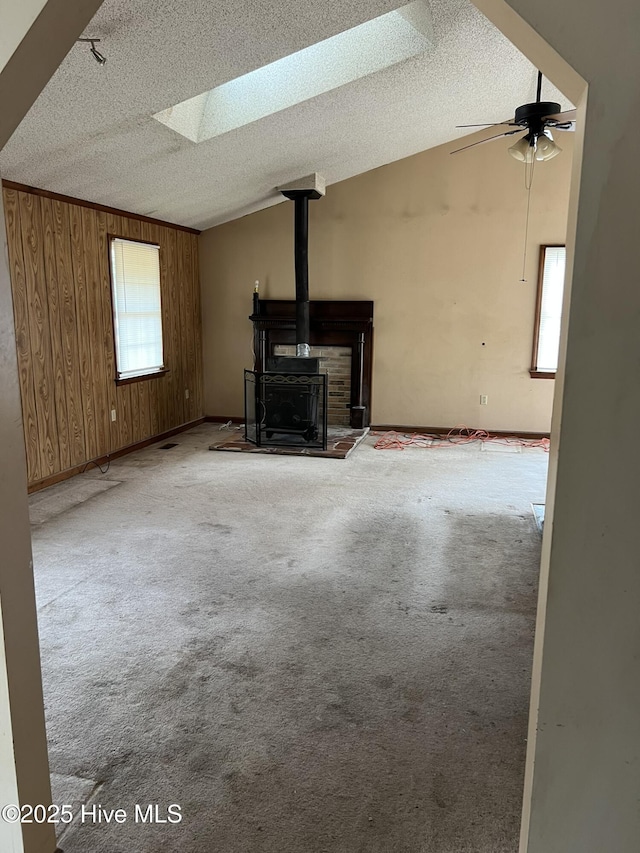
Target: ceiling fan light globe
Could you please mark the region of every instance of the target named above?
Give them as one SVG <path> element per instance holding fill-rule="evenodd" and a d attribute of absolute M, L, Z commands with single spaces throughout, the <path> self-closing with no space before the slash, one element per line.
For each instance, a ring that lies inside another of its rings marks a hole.
<path fill-rule="evenodd" d="M 545 133 L 540 135 L 537 141 L 535 158 L 539 161 L 547 161 L 558 155 L 562 150 L 555 142 L 548 131 L 545 131 Z"/>
<path fill-rule="evenodd" d="M 508 150 L 509 154 L 515 159 L 521 162 L 529 164 L 533 161 L 534 158 L 535 146 L 531 145 L 531 141 L 528 135 L 522 137 L 512 146 Z"/>

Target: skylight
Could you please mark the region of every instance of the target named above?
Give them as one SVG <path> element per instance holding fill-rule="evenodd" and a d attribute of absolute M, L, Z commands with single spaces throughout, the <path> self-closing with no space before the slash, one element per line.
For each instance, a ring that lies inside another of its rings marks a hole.
<path fill-rule="evenodd" d="M 433 33 L 429 9 L 423 0 L 417 1 L 324 40 L 153 115 L 157 120 L 196 143 L 210 139 L 372 74 L 430 50 L 433 44 Z"/>

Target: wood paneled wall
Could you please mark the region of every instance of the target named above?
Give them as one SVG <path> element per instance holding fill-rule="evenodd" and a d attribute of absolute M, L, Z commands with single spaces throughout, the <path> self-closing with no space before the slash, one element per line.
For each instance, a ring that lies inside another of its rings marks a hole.
<path fill-rule="evenodd" d="M 65 471 L 202 417 L 202 346 L 196 233 L 6 187 L 3 192 L 12 283 L 29 485 L 33 485 Z M 116 385 L 108 247 L 109 235 L 151 241 L 160 245 L 160 260 L 164 358 L 169 373 L 143 381 Z M 111 420 L 111 410 L 116 409 L 116 421 Z"/>

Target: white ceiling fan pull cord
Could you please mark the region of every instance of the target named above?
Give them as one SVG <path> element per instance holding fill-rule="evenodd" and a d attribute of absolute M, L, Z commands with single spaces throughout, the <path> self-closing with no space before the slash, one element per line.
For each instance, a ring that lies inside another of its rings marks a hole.
<path fill-rule="evenodd" d="M 527 202 L 525 226 L 523 257 L 522 282 L 526 282 L 525 274 L 526 270 L 526 265 L 528 241 L 529 220 L 530 210 L 531 191 L 533 180 L 533 175 L 536 161 L 534 156 L 529 168 L 529 164 L 525 164 L 525 187 L 527 191 Z"/>

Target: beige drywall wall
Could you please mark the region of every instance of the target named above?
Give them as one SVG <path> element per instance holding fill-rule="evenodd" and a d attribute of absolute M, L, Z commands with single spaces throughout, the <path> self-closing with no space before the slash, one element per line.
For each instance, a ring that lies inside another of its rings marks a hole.
<path fill-rule="evenodd" d="M 0 70 L 4 67 L 9 60 L 45 5 L 47 0 L 24 0 L 19 4 L 6 0 L 0 0 L 0 17 L 2 24 L 0 31 Z"/>
<path fill-rule="evenodd" d="M 2 404 L 0 408 L 0 542 L 2 546 L 0 565 L 0 623 L 3 641 L 0 646 L 0 803 L 49 803 L 51 798 L 44 719 L 26 484 L 26 464 L 23 438 L 10 279 L 4 213 L 0 210 L 0 385 Z M 55 848 L 55 837 L 52 825 L 25 825 L 24 849 L 49 853 Z M 0 849 L 22 853 L 23 842 L 21 826 L 0 820 Z"/>
<path fill-rule="evenodd" d="M 583 141 L 577 133 L 576 170 L 569 214 L 568 245 L 573 274 L 564 344 L 565 360 L 557 381 L 559 388 L 553 415 L 551 472 L 547 504 L 555 505 L 545 529 L 524 808 L 521 853 L 635 853 L 640 847 L 640 681 L 638 663 L 640 656 L 640 527 L 637 516 L 640 503 L 640 450 L 636 429 L 640 416 L 640 289 L 638 285 L 640 172 L 637 167 L 637 143 L 640 133 L 640 53 L 636 45 L 640 26 L 640 4 L 635 0 L 566 0 L 508 0 L 530 27 L 523 26 L 503 0 L 474 0 L 508 37 L 549 75 L 554 61 L 539 39 L 545 39 L 589 84 L 581 103 Z M 562 67 L 553 81 L 561 86 Z"/>
<path fill-rule="evenodd" d="M 26 468 L 22 425 L 13 312 L 4 215 L 0 209 L 0 425 L 0 541 L 2 549 L 0 564 L 0 602 L 2 631 L 0 638 L 0 800 L 2 804 L 13 803 L 48 804 L 51 797 L 46 743 L 26 486 Z M 1 21 L 11 21 L 11 41 L 4 41 L 0 69 L 0 147 L 11 135 L 67 51 L 99 5 L 99 0 L 49 0 L 34 23 L 21 2 L 3 1 Z M 14 824 L 0 821 L 0 850 L 12 853 L 52 853 L 56 846 L 54 826 L 50 824 Z M 8 58 L 9 43 L 16 43 L 16 51 Z"/>
<path fill-rule="evenodd" d="M 30 107 L 36 99 L 101 4 L 101 0 L 16 0 L 0 0 L 0 85 L 0 149 L 4 146 Z"/>
<path fill-rule="evenodd" d="M 446 427 L 462 423 L 486 429 L 549 431 L 554 381 L 529 378 L 540 243 L 564 243 L 571 167 L 572 133 L 556 134 L 564 153 L 549 162 L 535 165 L 525 283 L 521 282 L 527 196 L 524 184 L 524 167 L 506 154 L 510 140 L 502 139 L 453 156 L 450 151 L 462 144 L 442 146 L 329 187 L 326 196 L 310 205 L 310 292 L 313 299 L 374 299 L 375 320 L 372 423 Z M 202 233 L 200 243 L 205 359 L 205 411 L 210 415 L 242 416 L 242 368 L 251 366 L 251 295 L 254 280 L 260 280 L 262 297 L 293 298 L 293 204 L 286 202 Z M 488 396 L 488 405 L 480 406 L 480 394 Z"/>
<path fill-rule="evenodd" d="M 0 538 L 4 555 L 0 564 L 0 626 L 2 630 L 0 646 L 0 797 L 2 804 L 19 802 L 17 762 L 21 743 L 15 741 L 14 724 L 19 728 L 21 722 L 12 711 L 11 701 L 27 701 L 36 713 L 40 712 L 33 735 L 39 741 L 33 754 L 25 759 L 28 765 L 33 757 L 42 762 L 39 773 L 36 767 L 35 778 L 42 780 L 48 769 L 43 739 L 42 699 L 33 589 L 27 589 L 32 582 L 30 541 L 26 486 L 26 466 L 23 441 L 20 434 L 20 402 L 6 239 L 3 209 L 0 211 L 0 379 L 2 394 L 0 412 L 0 447 L 2 466 L 0 482 Z M 19 825 L 0 820 L 0 849 L 22 853 L 22 834 Z M 14 615 L 25 619 L 25 649 L 17 650 L 18 633 Z M 14 689 L 18 668 L 24 668 L 23 690 Z M 18 594 L 18 614 L 12 613 Z M 45 801 L 51 792 L 45 791 Z"/>

